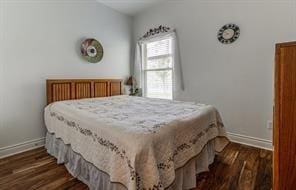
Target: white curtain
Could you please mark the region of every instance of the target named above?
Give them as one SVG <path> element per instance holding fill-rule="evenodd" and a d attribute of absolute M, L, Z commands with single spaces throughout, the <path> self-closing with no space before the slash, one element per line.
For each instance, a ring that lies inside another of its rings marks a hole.
<path fill-rule="evenodd" d="M 136 44 L 135 53 L 134 74 L 135 77 L 137 81 L 137 84 L 139 88 L 143 88 L 144 84 L 143 86 L 144 81 L 142 72 L 143 62 L 143 45 L 146 43 L 163 39 L 164 38 L 168 38 L 168 37 L 172 38 L 173 54 L 173 99 L 178 99 L 178 96 L 179 98 L 181 92 L 185 90 L 182 71 L 182 67 L 180 54 L 178 40 L 177 35 L 175 30 L 172 31 L 155 35 L 149 38 L 139 40 Z"/>
<path fill-rule="evenodd" d="M 135 51 L 135 55 L 134 72 L 134 76 L 136 80 L 137 86 L 139 88 L 143 88 L 144 85 L 143 84 L 144 80 L 143 79 L 142 73 L 143 59 L 142 55 L 143 45 L 141 42 L 137 42 L 136 45 Z"/>

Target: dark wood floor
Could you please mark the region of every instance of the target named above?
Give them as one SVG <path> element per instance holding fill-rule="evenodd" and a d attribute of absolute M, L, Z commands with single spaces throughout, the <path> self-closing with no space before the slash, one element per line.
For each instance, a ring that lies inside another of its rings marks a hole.
<path fill-rule="evenodd" d="M 272 166 L 272 153 L 268 151 L 246 146 L 233 143 L 230 143 L 224 151 L 217 156 L 214 164 L 211 165 L 210 172 L 203 173 L 197 176 L 197 182 L 198 186 L 193 190 L 254 190 L 271 190 Z M 0 160 L 0 190 L 13 190 L 42 189 L 46 190 L 55 189 L 60 189 L 79 190 L 88 189 L 87 186 L 72 177 L 67 171 L 63 165 L 56 165 L 56 159 L 48 155 L 43 147 Z"/>
<path fill-rule="evenodd" d="M 193 190 L 270 190 L 272 187 L 272 153 L 273 152 L 238 144 L 230 143 L 224 151 L 217 156 L 214 163 L 210 167 L 210 172 L 203 173 L 197 176 L 197 187 Z"/>

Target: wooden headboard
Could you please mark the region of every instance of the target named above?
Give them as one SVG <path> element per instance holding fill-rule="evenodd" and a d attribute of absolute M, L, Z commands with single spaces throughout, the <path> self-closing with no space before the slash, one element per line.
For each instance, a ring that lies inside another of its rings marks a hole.
<path fill-rule="evenodd" d="M 123 91 L 123 80 L 119 79 L 57 79 L 55 80 L 47 80 L 47 104 L 58 101 L 76 99 L 89 98 L 100 97 L 104 97 L 117 95 L 121 95 Z"/>

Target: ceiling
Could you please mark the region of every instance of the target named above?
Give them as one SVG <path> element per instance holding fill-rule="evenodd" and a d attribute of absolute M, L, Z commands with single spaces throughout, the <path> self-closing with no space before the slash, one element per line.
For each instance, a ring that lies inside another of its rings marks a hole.
<path fill-rule="evenodd" d="M 114 9 L 122 13 L 133 16 L 142 11 L 156 4 L 168 0 L 96 0 L 99 2 L 105 4 L 105 5 Z"/>

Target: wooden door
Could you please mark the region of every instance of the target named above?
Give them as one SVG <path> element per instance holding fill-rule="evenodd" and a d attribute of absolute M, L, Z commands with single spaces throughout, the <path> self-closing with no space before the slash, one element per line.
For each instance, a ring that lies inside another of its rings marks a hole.
<path fill-rule="evenodd" d="M 274 188 L 272 189 L 279 190 L 291 190 L 296 189 L 296 42 L 277 44 L 276 49 L 276 56 L 275 79 L 275 98 L 274 121 Z"/>

